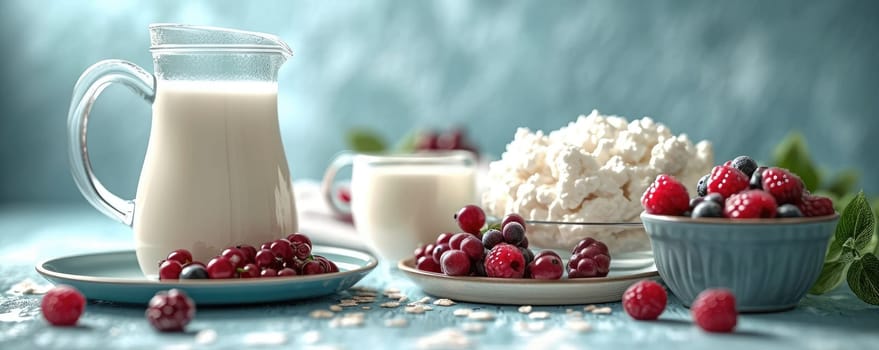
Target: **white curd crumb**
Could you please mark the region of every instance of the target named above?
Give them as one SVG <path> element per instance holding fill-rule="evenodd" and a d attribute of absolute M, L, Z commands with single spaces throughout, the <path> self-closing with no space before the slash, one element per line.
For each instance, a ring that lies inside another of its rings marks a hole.
<path fill-rule="evenodd" d="M 584 311 L 589 312 L 591 312 L 599 307 L 595 306 L 597 305 L 586 305 L 588 306 L 584 307 Z"/>
<path fill-rule="evenodd" d="M 404 308 L 405 313 L 418 314 L 422 314 L 426 311 L 428 311 L 424 306 L 420 305 L 417 305 L 413 306 L 408 306 Z"/>
<path fill-rule="evenodd" d="M 39 284 L 28 278 L 26 278 L 15 284 L 11 286 L 7 293 L 10 294 L 35 295 L 39 295 L 47 293 L 53 286 L 49 284 Z"/>
<path fill-rule="evenodd" d="M 339 312 L 343 310 L 343 308 L 341 306 L 337 305 L 330 305 L 329 308 L 329 310 L 335 312 Z"/>

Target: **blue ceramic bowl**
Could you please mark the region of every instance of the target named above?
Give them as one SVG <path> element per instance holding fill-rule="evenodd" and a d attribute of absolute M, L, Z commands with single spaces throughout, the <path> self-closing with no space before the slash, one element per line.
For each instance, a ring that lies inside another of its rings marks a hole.
<path fill-rule="evenodd" d="M 642 213 L 641 218 L 650 239 L 658 272 L 670 289 L 688 308 L 700 292 L 706 289 L 721 287 L 730 289 L 736 297 L 738 310 L 742 312 L 760 312 L 779 311 L 794 308 L 817 279 L 821 271 L 828 243 L 838 221 L 839 215 L 805 218 L 733 220 L 721 218 L 707 218 L 693 219 L 686 217 L 665 216 Z"/>

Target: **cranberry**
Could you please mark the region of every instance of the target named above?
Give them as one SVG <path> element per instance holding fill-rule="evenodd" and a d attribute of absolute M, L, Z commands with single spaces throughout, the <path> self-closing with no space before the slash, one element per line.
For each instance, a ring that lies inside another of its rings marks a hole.
<path fill-rule="evenodd" d="M 287 267 L 282 269 L 277 272 L 277 276 L 283 277 L 294 276 L 298 275 L 298 273 L 294 269 Z"/>
<path fill-rule="evenodd" d="M 431 255 L 435 262 L 440 263 L 442 254 L 451 249 L 448 243 L 442 243 L 440 244 L 435 245 L 434 249 Z"/>
<path fill-rule="evenodd" d="M 443 273 L 450 276 L 465 276 L 470 273 L 471 261 L 468 255 L 464 251 L 455 249 L 456 250 L 449 250 L 442 254 L 440 265 Z"/>
<path fill-rule="evenodd" d="M 288 261 L 292 259 L 294 254 L 293 250 L 289 241 L 285 239 L 279 239 L 270 244 L 270 249 L 276 256 L 284 261 Z"/>
<path fill-rule="evenodd" d="M 445 233 L 441 233 L 436 239 L 435 244 L 449 243 L 449 241 L 453 235 L 452 233 L 446 232 Z"/>
<path fill-rule="evenodd" d="M 247 263 L 251 263 L 255 262 L 255 256 L 257 252 L 256 248 L 250 245 L 240 245 L 236 247 L 243 252 L 245 257 L 245 260 Z"/>
<path fill-rule="evenodd" d="M 271 250 L 267 249 L 263 249 L 258 252 L 255 257 L 255 262 L 258 267 L 262 269 L 276 266 L 277 262 L 276 256 Z"/>
<path fill-rule="evenodd" d="M 173 251 L 167 256 L 167 260 L 173 260 L 178 261 L 181 265 L 185 265 L 193 261 L 193 256 L 188 250 L 184 249 L 178 249 Z"/>
<path fill-rule="evenodd" d="M 482 243 L 482 241 L 474 236 L 471 236 L 464 239 L 460 244 L 460 250 L 464 251 L 468 256 L 472 260 L 477 260 L 481 259 L 484 255 L 484 251 L 485 249 Z"/>
<path fill-rule="evenodd" d="M 544 255 L 534 260 L 529 266 L 531 278 L 545 280 L 557 280 L 561 278 L 564 272 L 562 260 L 559 257 L 548 254 L 544 254 Z"/>
<path fill-rule="evenodd" d="M 562 258 L 555 251 L 551 250 L 543 250 L 534 255 L 534 259 L 536 260 L 544 256 L 554 256 L 560 259 Z"/>
<path fill-rule="evenodd" d="M 310 247 L 314 247 L 313 246 L 312 242 L 309 237 L 301 233 L 294 233 L 290 235 L 288 235 L 287 240 L 292 244 L 299 243 L 306 244 Z"/>
<path fill-rule="evenodd" d="M 502 231 L 504 242 L 514 245 L 519 245 L 525 237 L 525 227 L 517 222 L 510 222 L 502 228 Z"/>
<path fill-rule="evenodd" d="M 459 210 L 455 216 L 459 227 L 464 231 L 475 235 L 479 235 L 481 229 L 485 223 L 485 215 L 482 209 L 475 205 L 467 205 Z"/>
<path fill-rule="evenodd" d="M 239 270 L 239 274 L 240 278 L 256 278 L 260 276 L 260 272 L 259 267 L 253 263 L 249 263 Z"/>
<path fill-rule="evenodd" d="M 179 279 L 183 266 L 176 260 L 165 260 L 160 264 L 159 269 L 159 280 L 170 280 Z"/>
<path fill-rule="evenodd" d="M 194 318 L 195 312 L 195 303 L 184 292 L 176 289 L 172 289 L 168 291 L 160 291 L 153 296 L 148 305 L 145 315 L 152 326 L 158 330 L 164 332 L 182 332 L 185 326 Z"/>
<path fill-rule="evenodd" d="M 416 264 L 416 268 L 419 270 L 432 272 L 437 273 L 442 273 L 442 270 L 440 266 L 437 262 L 433 260 L 432 256 L 423 256 L 418 258 Z"/>
<path fill-rule="evenodd" d="M 41 312 L 46 321 L 55 326 L 74 326 L 84 311 L 86 299 L 76 288 L 67 285 L 59 284 L 47 292 L 43 297 L 41 301 Z"/>
<path fill-rule="evenodd" d="M 266 278 L 277 277 L 277 270 L 276 270 L 272 268 L 265 268 L 260 272 L 260 276 Z"/>
<path fill-rule="evenodd" d="M 473 234 L 465 232 L 461 232 L 463 233 L 458 233 L 452 236 L 449 241 L 449 245 L 451 249 L 460 249 L 460 245 L 463 240 L 469 237 L 475 237 Z"/>
<path fill-rule="evenodd" d="M 231 247 L 224 250 L 220 255 L 227 259 L 231 262 L 234 268 L 240 268 L 247 264 L 247 260 L 246 255 L 243 251 L 237 248 Z"/>
<path fill-rule="evenodd" d="M 218 279 L 233 278 L 235 275 L 235 268 L 230 260 L 222 256 L 213 258 L 208 262 L 207 266 L 207 270 L 208 274 L 211 279 Z"/>
<path fill-rule="evenodd" d="M 322 274 L 326 272 L 319 262 L 313 260 L 305 263 L 302 267 L 302 275 L 313 275 Z"/>

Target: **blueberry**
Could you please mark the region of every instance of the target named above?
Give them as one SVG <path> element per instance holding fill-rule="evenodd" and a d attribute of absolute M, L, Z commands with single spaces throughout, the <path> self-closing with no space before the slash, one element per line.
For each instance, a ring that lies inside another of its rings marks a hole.
<path fill-rule="evenodd" d="M 531 263 L 534 259 L 534 254 L 530 249 L 521 247 L 518 247 L 523 256 L 524 262 L 525 260 L 525 265 L 527 265 Z"/>
<path fill-rule="evenodd" d="M 733 167 L 743 172 L 746 176 L 751 177 L 754 172 L 758 167 L 758 163 L 751 158 L 747 156 L 739 156 L 734 159 L 731 164 Z"/>
<path fill-rule="evenodd" d="M 722 206 L 723 206 L 724 202 L 724 199 L 722 195 L 718 193 L 709 193 L 703 198 L 707 201 L 712 201 Z"/>
<path fill-rule="evenodd" d="M 769 168 L 766 167 L 758 167 L 753 173 L 750 178 L 750 189 L 763 189 L 762 179 L 763 179 L 762 175 L 765 170 Z"/>
<path fill-rule="evenodd" d="M 691 199 L 690 198 L 689 207 L 690 211 L 692 211 L 697 205 L 705 200 L 705 198 L 703 197 L 695 197 Z"/>
<path fill-rule="evenodd" d="M 723 211 L 721 205 L 713 201 L 706 200 L 696 206 L 691 215 L 693 218 L 708 217 L 723 217 Z"/>
<path fill-rule="evenodd" d="M 697 193 L 699 197 L 704 197 L 707 193 L 707 187 L 710 176 L 710 174 L 706 174 L 698 181 L 697 188 Z"/>
<path fill-rule="evenodd" d="M 777 217 L 781 218 L 785 218 L 802 217 L 803 215 L 799 208 L 792 204 L 785 204 L 777 207 Z"/>
<path fill-rule="evenodd" d="M 522 225 L 517 222 L 511 222 L 502 228 L 502 234 L 504 242 L 511 244 L 515 246 L 519 245 L 525 237 L 525 229 Z"/>
<path fill-rule="evenodd" d="M 188 265 L 182 269 L 179 279 L 208 279 L 209 277 L 207 270 L 203 267 L 199 265 Z"/>
<path fill-rule="evenodd" d="M 495 245 L 504 241 L 503 234 L 498 230 L 494 229 L 490 229 L 483 234 L 482 241 L 483 244 L 486 249 L 492 249 Z"/>

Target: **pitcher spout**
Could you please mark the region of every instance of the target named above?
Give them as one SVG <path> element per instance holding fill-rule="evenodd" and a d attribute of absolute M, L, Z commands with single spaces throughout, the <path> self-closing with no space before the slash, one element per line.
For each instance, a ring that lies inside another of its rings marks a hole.
<path fill-rule="evenodd" d="M 177 51 L 181 50 L 190 51 L 227 51 L 248 52 L 277 53 L 287 57 L 292 56 L 293 52 L 289 46 L 277 36 L 271 34 L 208 26 L 200 26 L 166 23 L 158 23 L 149 25 L 151 44 L 150 51 L 157 52 Z"/>

